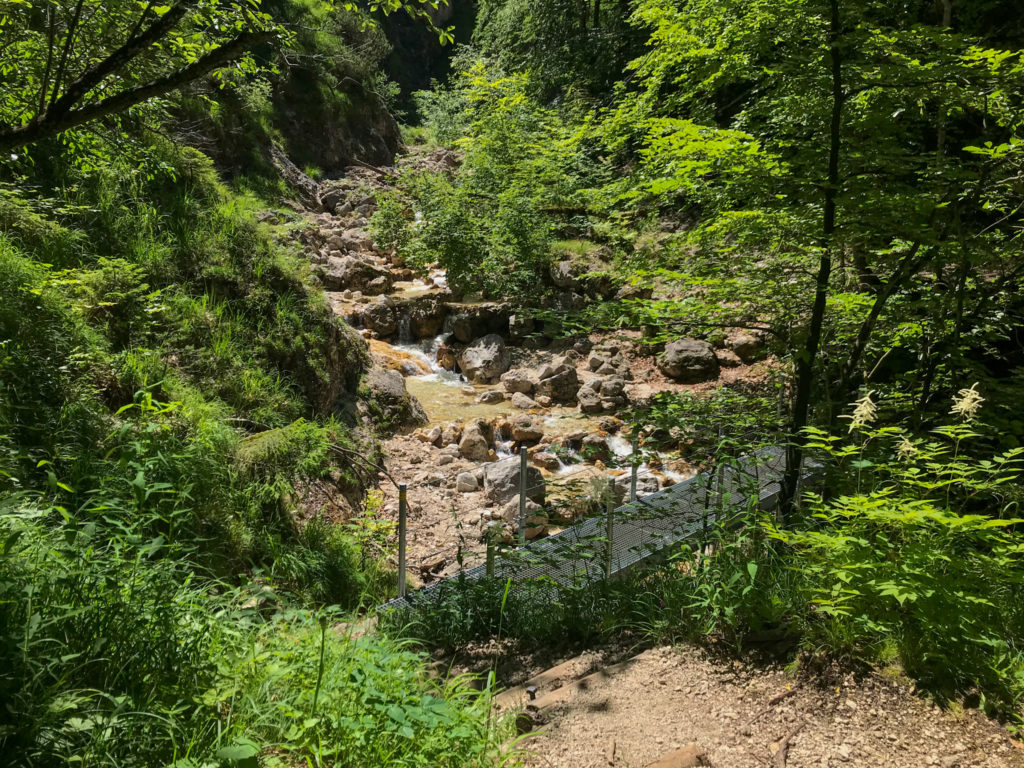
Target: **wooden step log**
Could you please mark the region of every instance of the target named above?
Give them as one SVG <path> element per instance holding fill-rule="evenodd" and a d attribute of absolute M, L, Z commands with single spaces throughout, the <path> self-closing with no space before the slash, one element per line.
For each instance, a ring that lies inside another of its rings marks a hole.
<path fill-rule="evenodd" d="M 524 711 L 517 716 L 516 725 L 519 733 L 527 733 L 544 724 L 551 710 L 568 702 L 578 694 L 582 692 L 598 689 L 611 678 L 627 669 L 637 662 L 639 657 L 634 657 L 623 662 L 608 666 L 579 679 L 564 685 L 532 701 L 527 701 Z"/>
<path fill-rule="evenodd" d="M 579 657 L 574 657 L 538 674 L 519 685 L 501 692 L 494 697 L 492 704 L 497 711 L 506 712 L 524 708 L 531 700 L 528 689 L 535 688 L 537 693 L 542 693 L 556 689 L 566 682 L 578 679 L 590 668 L 590 664 Z"/>

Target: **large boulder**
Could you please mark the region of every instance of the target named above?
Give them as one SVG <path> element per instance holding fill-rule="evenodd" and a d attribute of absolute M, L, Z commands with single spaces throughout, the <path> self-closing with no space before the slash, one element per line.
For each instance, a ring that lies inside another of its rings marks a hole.
<path fill-rule="evenodd" d="M 484 471 L 484 493 L 487 498 L 499 505 L 503 505 L 519 495 L 520 489 L 520 462 L 516 460 L 508 460 L 488 465 Z M 543 502 L 545 491 L 545 485 L 542 473 L 536 467 L 528 466 L 526 475 L 527 497 L 539 502 Z"/>
<path fill-rule="evenodd" d="M 329 290 L 338 291 L 347 290 L 360 291 L 367 295 L 381 295 L 389 292 L 393 286 L 390 272 L 377 264 L 350 256 L 338 257 L 330 257 L 320 273 L 321 282 Z"/>
<path fill-rule="evenodd" d="M 685 384 L 698 383 L 717 379 L 720 369 L 714 348 L 707 342 L 694 339 L 682 339 L 668 343 L 657 359 L 657 364 L 662 373 L 670 378 Z"/>
<path fill-rule="evenodd" d="M 394 302 L 390 297 L 380 296 L 377 300 L 365 308 L 362 314 L 362 320 L 365 327 L 382 338 L 393 335 L 398 330 L 398 317 Z"/>
<path fill-rule="evenodd" d="M 493 383 L 504 373 L 508 370 L 511 364 L 511 355 L 502 338 L 496 334 L 488 334 L 466 347 L 459 356 L 458 362 L 463 373 L 470 381 L 478 383 Z"/>
<path fill-rule="evenodd" d="M 419 402 L 407 391 L 403 377 L 396 371 L 375 367 L 369 371 L 364 381 L 368 395 L 364 410 L 365 415 L 371 419 L 381 433 L 392 433 L 396 431 L 406 431 L 428 423 L 428 417 Z"/>

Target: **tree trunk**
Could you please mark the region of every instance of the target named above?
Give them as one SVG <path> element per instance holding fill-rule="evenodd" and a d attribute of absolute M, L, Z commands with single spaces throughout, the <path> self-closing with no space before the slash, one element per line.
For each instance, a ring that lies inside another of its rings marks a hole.
<path fill-rule="evenodd" d="M 836 201 L 839 189 L 839 167 L 842 133 L 842 114 L 844 101 L 842 61 L 840 47 L 841 23 L 838 0 L 830 0 L 830 22 L 828 59 L 832 83 L 832 106 L 829 133 L 829 152 L 827 181 L 825 186 L 821 236 L 821 252 L 815 286 L 815 295 L 804 347 L 797 359 L 795 397 L 780 505 L 783 524 L 788 520 L 796 500 L 803 456 L 804 430 L 808 424 L 816 359 L 819 351 L 832 265 L 836 224 Z"/>

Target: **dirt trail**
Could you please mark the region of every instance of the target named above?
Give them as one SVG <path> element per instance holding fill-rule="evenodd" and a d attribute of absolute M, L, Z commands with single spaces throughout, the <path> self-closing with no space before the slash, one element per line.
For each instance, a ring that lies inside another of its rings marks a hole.
<path fill-rule="evenodd" d="M 886 768 L 1012 768 L 1024 766 L 1024 752 L 1002 727 L 976 710 L 943 711 L 927 700 L 914 695 L 906 681 L 875 674 L 857 682 L 850 676 L 823 687 L 791 678 L 782 671 L 712 660 L 698 649 L 662 647 L 639 654 L 612 674 L 591 675 L 561 689 L 540 717 L 545 722 L 522 746 L 532 752 L 526 765 L 562 768 L 643 767 L 695 741 L 706 757 L 704 762 L 665 763 L 673 765 L 709 765 L 718 768 L 840 768 L 866 766 Z M 536 692 L 540 704 L 548 689 Z"/>

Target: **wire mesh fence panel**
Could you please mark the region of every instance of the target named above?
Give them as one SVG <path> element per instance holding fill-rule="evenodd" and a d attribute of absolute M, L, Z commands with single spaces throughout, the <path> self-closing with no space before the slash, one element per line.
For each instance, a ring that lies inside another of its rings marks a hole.
<path fill-rule="evenodd" d="M 755 508 L 770 511 L 778 504 L 785 465 L 784 448 L 770 447 L 734 460 L 723 461 L 714 469 L 614 508 L 610 522 L 604 514 L 595 515 L 552 535 L 500 553 L 494 564 L 493 577 L 503 580 L 539 579 L 569 587 L 577 587 L 620 574 L 689 540 L 699 543 L 715 525 L 729 523 Z M 487 567 L 482 564 L 385 604 L 382 609 L 406 605 L 413 601 L 433 599 L 448 589 L 456 580 L 485 578 Z"/>

